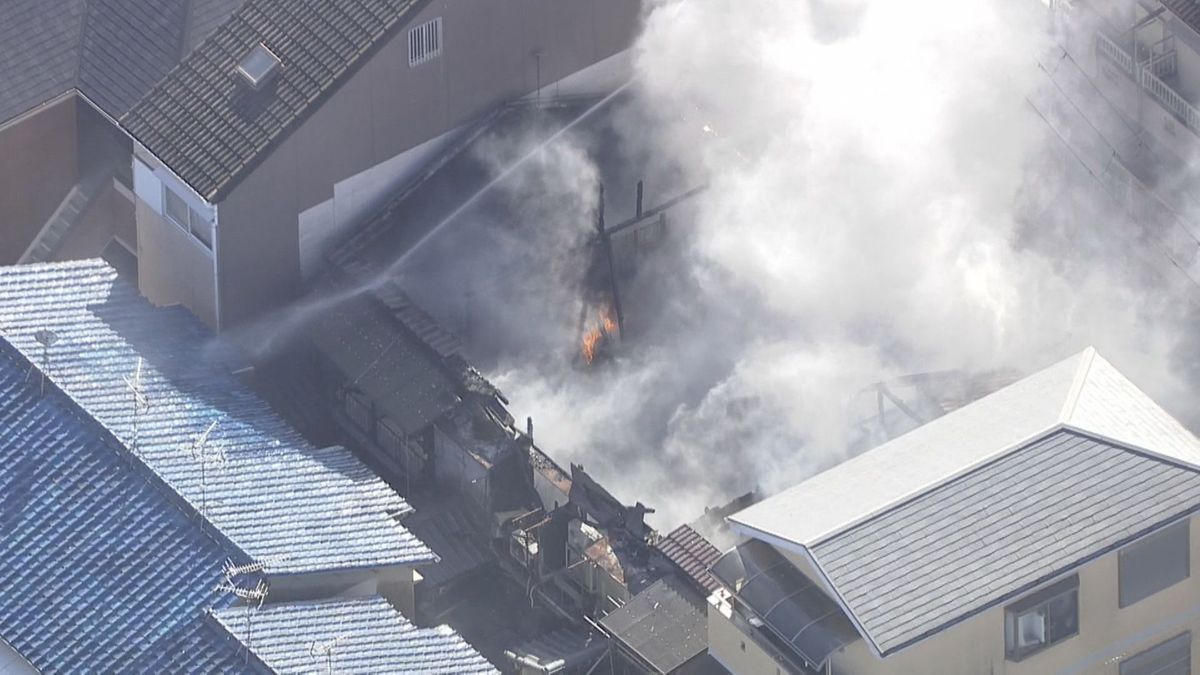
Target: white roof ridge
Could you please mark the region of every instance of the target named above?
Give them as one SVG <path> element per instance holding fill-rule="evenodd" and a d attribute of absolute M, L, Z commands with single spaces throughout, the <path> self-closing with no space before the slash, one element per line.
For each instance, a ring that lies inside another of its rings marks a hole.
<path fill-rule="evenodd" d="M 1097 354 L 1097 350 L 1093 346 L 1089 346 L 1079 354 L 1080 362 L 1058 418 L 1059 424 L 1069 424 L 1074 414 L 1082 391 L 1090 373 L 1092 365 Z"/>

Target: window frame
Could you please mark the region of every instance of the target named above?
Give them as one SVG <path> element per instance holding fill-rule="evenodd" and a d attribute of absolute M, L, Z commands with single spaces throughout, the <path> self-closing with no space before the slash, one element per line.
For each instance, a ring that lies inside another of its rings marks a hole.
<path fill-rule="evenodd" d="M 193 208 L 184 197 L 174 190 L 164 181 L 162 185 L 162 216 L 181 228 L 206 249 L 211 252 L 214 248 L 215 230 L 215 225 Z M 183 222 L 171 212 L 169 205 L 173 199 L 182 206 L 186 215 Z M 197 235 L 197 230 L 204 230 L 205 236 Z"/>
<path fill-rule="evenodd" d="M 1079 634 L 1080 630 L 1079 595 L 1079 583 L 1078 574 L 1073 574 L 1054 583 L 1040 589 L 1005 607 L 1005 656 L 1008 661 L 1018 662 L 1063 642 Z M 1054 626 L 1051 622 L 1051 604 L 1070 597 L 1073 624 L 1069 632 L 1052 635 L 1050 633 Z M 1023 646 L 1016 645 L 1019 638 L 1018 631 L 1023 617 L 1039 615 L 1039 609 L 1041 618 L 1041 642 Z"/>
<path fill-rule="evenodd" d="M 1123 609 L 1135 605 L 1189 579 L 1191 575 L 1191 551 L 1190 518 L 1184 518 L 1165 526 L 1148 535 L 1126 545 L 1118 551 L 1118 566 L 1117 580 L 1118 608 Z M 1183 576 L 1164 585 L 1158 586 L 1143 595 L 1131 598 L 1132 592 L 1126 593 L 1125 577 L 1133 572 L 1127 568 L 1131 563 L 1126 562 L 1138 549 L 1162 540 L 1182 530 L 1183 544 Z"/>

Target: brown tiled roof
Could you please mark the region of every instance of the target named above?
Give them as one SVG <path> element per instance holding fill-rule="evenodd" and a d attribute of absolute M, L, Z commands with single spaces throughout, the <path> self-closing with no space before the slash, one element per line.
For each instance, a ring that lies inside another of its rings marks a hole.
<path fill-rule="evenodd" d="M 720 551 L 710 542 L 688 525 L 681 525 L 666 536 L 657 546 L 661 553 L 696 585 L 709 593 L 718 589 L 720 585 L 708 570 L 721 555 Z"/>

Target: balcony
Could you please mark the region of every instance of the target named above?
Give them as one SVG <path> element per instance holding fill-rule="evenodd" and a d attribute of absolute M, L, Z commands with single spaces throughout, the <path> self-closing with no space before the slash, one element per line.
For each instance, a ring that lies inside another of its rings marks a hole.
<path fill-rule="evenodd" d="M 1174 76 L 1177 67 L 1174 47 L 1165 41 L 1151 46 L 1139 46 L 1137 60 L 1104 33 L 1097 33 L 1096 46 L 1097 53 L 1115 65 L 1169 112 L 1195 134 L 1200 135 L 1200 112 L 1162 78 Z"/>

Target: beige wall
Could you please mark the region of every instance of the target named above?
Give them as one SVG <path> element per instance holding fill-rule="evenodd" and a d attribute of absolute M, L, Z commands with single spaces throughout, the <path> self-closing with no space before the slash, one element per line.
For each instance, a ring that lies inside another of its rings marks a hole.
<path fill-rule="evenodd" d="M 76 111 L 79 103 L 75 95 L 68 95 L 52 103 L 12 122 L 0 130 L 0 264 L 12 264 L 17 261 L 76 182 L 78 174 Z"/>
<path fill-rule="evenodd" d="M 138 283 L 141 291 L 151 302 L 161 305 L 181 303 L 212 328 L 216 327 L 216 309 L 214 303 L 213 254 L 177 225 L 166 220 L 140 200 L 136 200 Z"/>
<path fill-rule="evenodd" d="M 298 214 L 333 197 L 333 185 L 470 120 L 502 101 L 518 98 L 537 87 L 535 50 L 542 50 L 542 83 L 550 83 L 629 46 L 640 18 L 640 0 L 518 0 L 500 3 L 490 0 L 433 0 L 408 23 L 412 26 L 437 16 L 443 17 L 443 53 L 439 58 L 411 69 L 407 59 L 407 28 L 402 30 L 239 184 L 220 206 L 219 258 L 221 323 L 224 328 L 256 315 L 296 293 L 300 283 Z"/>
<path fill-rule="evenodd" d="M 1123 609 L 1118 606 L 1118 555 L 1114 551 L 1078 569 L 1080 626 L 1078 634 L 1016 663 L 1005 660 L 1003 605 L 991 608 L 909 648 L 880 660 L 864 640 L 857 640 L 832 658 L 833 672 L 842 675 L 866 675 L 912 673 L 935 675 L 1039 675 L 1047 673 L 1119 674 L 1120 661 L 1183 632 L 1193 632 L 1192 671 L 1200 671 L 1200 646 L 1196 641 L 1200 633 L 1200 519 L 1192 518 L 1189 524 L 1191 577 Z M 750 640 L 746 640 L 747 651 L 740 650 L 741 636 L 725 634 L 735 629 L 728 619 L 715 617 L 721 612 L 710 611 L 710 651 L 735 672 L 762 673 L 761 659 L 770 658 Z"/>

